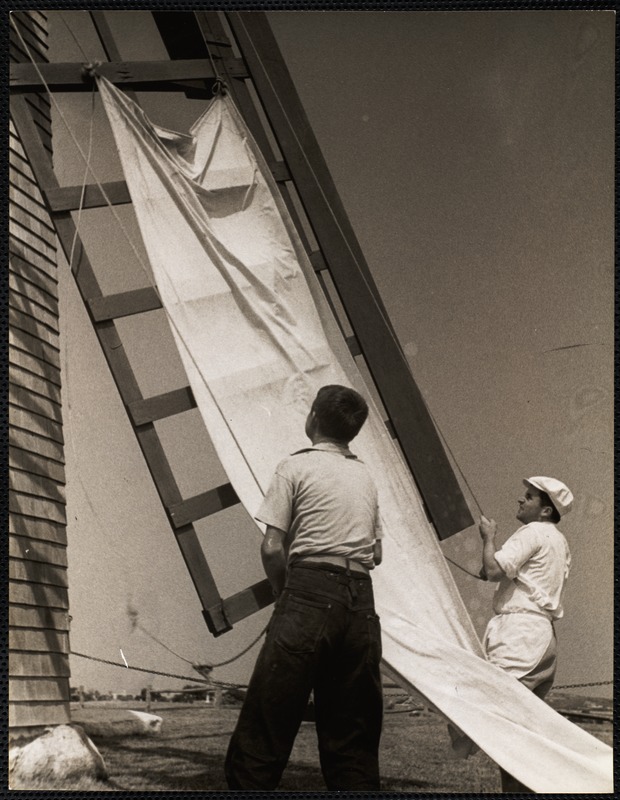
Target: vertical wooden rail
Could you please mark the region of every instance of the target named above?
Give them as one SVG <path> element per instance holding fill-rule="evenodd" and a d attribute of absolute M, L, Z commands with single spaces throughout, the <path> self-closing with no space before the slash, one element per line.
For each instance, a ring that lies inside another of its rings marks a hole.
<path fill-rule="evenodd" d="M 221 598 L 192 524 L 179 524 L 174 517 L 174 509 L 183 503 L 182 497 L 153 423 L 148 422 L 135 428 L 136 435 L 162 503 L 170 521 L 189 572 L 202 604 L 204 616 L 211 633 L 218 634 L 230 629 L 230 624 L 225 617 Z M 142 395 L 113 320 L 96 323 L 92 315 L 90 301 L 103 297 L 98 282 L 80 239 L 69 211 L 53 213 L 50 209 L 62 248 L 68 260 L 75 237 L 74 264 L 73 270 L 78 288 L 87 308 L 105 357 L 126 409 L 143 400 Z M 34 174 L 44 195 L 50 190 L 59 188 L 49 155 L 45 151 L 23 96 L 12 97 L 11 110 L 14 123 L 28 153 Z"/>
<path fill-rule="evenodd" d="M 434 425 L 383 308 L 375 285 L 297 94 L 264 14 L 255 12 L 228 12 L 227 17 L 309 218 L 374 380 L 409 465 L 440 538 L 445 538 L 471 525 L 473 521 Z"/>

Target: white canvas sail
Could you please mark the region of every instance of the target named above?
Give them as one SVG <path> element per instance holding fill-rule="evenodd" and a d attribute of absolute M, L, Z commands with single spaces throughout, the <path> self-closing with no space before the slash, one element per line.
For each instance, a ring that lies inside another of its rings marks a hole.
<path fill-rule="evenodd" d="M 331 383 L 349 384 L 368 396 L 361 376 L 336 323 L 269 170 L 230 98 L 217 96 L 186 136 L 165 132 L 150 123 L 141 110 L 103 78 L 97 82 L 111 124 L 155 281 L 199 408 L 220 459 L 244 507 L 253 516 L 279 460 L 305 443 L 302 427 L 312 399 L 320 386 Z M 376 408 L 371 404 L 369 419 L 353 448 L 368 465 L 378 485 L 385 533 L 383 565 L 373 573 L 377 609 L 382 621 L 384 659 L 403 681 L 421 693 L 502 767 L 535 791 L 547 793 L 606 793 L 612 791 L 612 749 L 563 718 L 511 677 L 488 663 L 423 508 L 418 491 Z"/>

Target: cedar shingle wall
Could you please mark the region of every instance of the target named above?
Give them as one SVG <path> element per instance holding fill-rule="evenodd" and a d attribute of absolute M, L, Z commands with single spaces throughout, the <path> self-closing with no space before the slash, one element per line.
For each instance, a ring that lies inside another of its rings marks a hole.
<path fill-rule="evenodd" d="M 9 313 L 9 586 L 9 738 L 39 733 L 44 726 L 69 722 L 69 631 L 65 495 L 55 234 L 23 148 L 12 125 L 10 130 Z M 33 11 L 11 14 L 35 60 L 46 61 L 47 20 L 43 12 Z M 51 152 L 50 104 L 46 95 L 31 95 L 28 101 L 45 147 Z M 11 60 L 29 61 L 28 51 L 11 26 Z"/>

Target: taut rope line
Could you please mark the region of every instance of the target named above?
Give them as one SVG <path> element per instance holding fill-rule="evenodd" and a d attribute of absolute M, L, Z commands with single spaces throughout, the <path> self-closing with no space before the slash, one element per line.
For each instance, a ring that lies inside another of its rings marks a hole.
<path fill-rule="evenodd" d="M 100 658 L 77 652 L 71 652 L 72 655 L 105 664 L 161 676 L 202 683 L 216 685 L 224 687 L 239 688 L 245 685 L 211 679 L 207 680 L 202 678 L 197 678 L 191 677 L 129 665 Z M 554 686 L 552 690 L 593 687 L 608 685 L 612 685 L 614 680 L 603 681 Z"/>

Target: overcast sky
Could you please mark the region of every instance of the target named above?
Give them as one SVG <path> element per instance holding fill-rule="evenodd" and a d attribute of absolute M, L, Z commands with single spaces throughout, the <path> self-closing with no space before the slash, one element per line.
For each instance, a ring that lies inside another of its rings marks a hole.
<path fill-rule="evenodd" d="M 267 15 L 415 378 L 476 500 L 465 489 L 474 517 L 482 510 L 497 519 L 503 538 L 519 527 L 514 514 L 523 476 L 549 474 L 564 480 L 577 496 L 574 511 L 561 522 L 574 558 L 566 596 L 566 617 L 557 626 L 560 653 L 557 684 L 611 680 L 613 645 L 613 143 L 614 17 L 612 12 L 538 11 L 530 12 L 278 12 Z M 202 619 L 199 603 L 66 265 L 60 265 L 72 648 L 76 652 L 176 674 L 192 676 L 192 667 L 129 625 L 128 604 L 138 612 L 140 624 L 188 661 L 223 661 L 240 652 L 266 625 L 266 610 L 213 640 Z M 224 596 L 262 577 L 258 552 L 260 533 L 238 506 L 195 525 Z M 118 324 L 145 396 L 181 386 L 185 381 L 160 312 Z M 226 481 L 195 412 L 157 424 L 185 498 Z M 143 286 L 147 281 L 111 213 L 88 210 L 79 222 L 105 293 Z M 85 12 L 51 12 L 50 61 L 103 60 Z M 107 690 L 177 687 L 179 681 L 71 658 L 72 684 Z M 118 11 L 107 14 L 126 60 L 166 58 L 148 12 Z M 145 94 L 139 100 L 156 123 L 185 131 L 204 106 L 177 96 Z M 53 111 L 56 167 L 61 184 L 81 184 L 85 170 L 57 110 Z M 96 97 L 91 161 L 101 180 L 122 178 Z M 455 577 L 480 635 L 490 615 L 492 588 L 455 569 Z M 91 96 L 58 95 L 59 109 L 86 150 L 89 141 Z M 480 539 L 474 526 L 441 545 L 448 556 L 476 573 L 480 565 Z M 246 682 L 258 650 L 213 673 L 222 680 Z M 139 240 L 128 206 L 121 208 L 122 225 L 135 241 Z"/>

